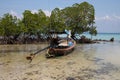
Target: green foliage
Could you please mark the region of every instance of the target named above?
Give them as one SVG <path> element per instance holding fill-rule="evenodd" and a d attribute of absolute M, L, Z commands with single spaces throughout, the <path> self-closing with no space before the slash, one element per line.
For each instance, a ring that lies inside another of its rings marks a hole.
<path fill-rule="evenodd" d="M 28 31 L 27 27 L 25 25 L 22 21 L 23 20 L 18 20 L 17 27 L 16 34 L 18 34 L 18 35 L 22 33 L 27 33 Z"/>
<path fill-rule="evenodd" d="M 1 19 L 0 26 L 0 30 L 4 30 L 0 33 L 2 34 L 0 35 L 9 36 L 15 35 L 15 34 L 17 27 L 16 22 L 17 24 L 17 20 L 16 16 L 13 16 L 7 13 L 8 14 L 4 14 L 3 18 Z"/>
<path fill-rule="evenodd" d="M 4 29 L 3 26 L 2 28 L 0 24 L 0 36 L 4 36 Z"/>
<path fill-rule="evenodd" d="M 23 22 L 25 26 L 26 27 L 28 32 L 26 33 L 33 34 L 37 34 L 37 32 L 44 33 L 42 32 L 47 32 L 45 31 L 48 25 L 49 21 L 49 19 L 42 10 L 39 10 L 38 13 L 32 13 L 32 12 L 28 10 L 24 10 L 26 11 L 23 13 Z"/>
<path fill-rule="evenodd" d="M 62 14 L 60 9 L 59 8 L 55 8 L 52 12 L 50 18 L 50 27 L 49 25 L 51 31 L 52 30 L 57 31 L 61 31 L 65 30 L 64 19 L 62 18 Z"/>
<path fill-rule="evenodd" d="M 90 26 L 89 33 L 91 36 L 91 40 L 92 38 L 92 36 L 96 36 L 97 35 L 97 31 L 95 26 L 92 26 L 91 28 Z"/>
<path fill-rule="evenodd" d="M 77 3 L 72 6 L 73 7 L 68 7 L 62 10 L 64 15 L 66 26 L 68 26 L 73 32 L 73 36 L 75 33 L 79 33 L 80 34 L 84 32 L 89 31 L 89 27 L 94 23 L 94 7 L 90 4 L 86 2 L 82 2 L 84 3 L 78 4 Z"/>
<path fill-rule="evenodd" d="M 37 31 L 41 33 L 46 33 L 48 31 L 49 21 L 49 16 L 48 18 L 42 10 L 40 10 L 39 9 L 38 14 L 35 15 L 39 16 L 37 18 L 37 22 L 36 20 L 37 24 Z"/>
<path fill-rule="evenodd" d="M 36 25 L 35 18 L 34 14 L 30 13 L 32 12 L 28 10 L 25 10 L 23 14 L 23 22 L 28 32 L 26 33 L 34 34 L 35 32 L 36 26 L 35 23 Z"/>
<path fill-rule="evenodd" d="M 33 13 L 29 10 L 25 10 L 23 13 L 23 18 L 21 19 L 19 19 L 15 16 L 13 16 L 10 14 L 9 13 L 5 14 L 4 15 L 1 19 L 0 17 L 0 36 L 7 36 L 5 37 L 14 36 L 19 36 L 21 33 L 29 35 L 37 35 L 37 36 L 41 34 L 45 34 L 49 31 L 51 30 L 58 31 L 62 31 L 66 29 L 68 29 L 72 30 L 72 35 L 84 33 L 82 32 L 88 32 L 92 35 L 96 35 L 97 33 L 96 27 L 94 27 L 95 21 L 94 23 L 95 17 L 95 11 L 93 5 L 92 5 L 87 2 L 82 2 L 84 3 L 78 4 L 79 3 L 74 4 L 70 7 L 67 7 L 61 10 L 58 8 L 54 8 L 56 9 L 52 10 L 50 17 L 46 16 L 44 12 L 41 9 L 37 11 L 39 12 Z"/>

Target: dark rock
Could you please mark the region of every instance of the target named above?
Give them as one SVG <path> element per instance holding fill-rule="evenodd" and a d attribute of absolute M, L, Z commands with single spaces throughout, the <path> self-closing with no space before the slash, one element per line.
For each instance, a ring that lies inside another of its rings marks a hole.
<path fill-rule="evenodd" d="M 81 36 L 80 40 L 79 38 L 79 43 L 92 43 L 92 40 L 88 38 L 84 37 L 86 36 Z"/>
<path fill-rule="evenodd" d="M 112 43 L 114 40 L 113 36 L 110 40 Z"/>
<path fill-rule="evenodd" d="M 75 78 L 71 77 L 67 77 L 66 80 L 75 80 Z"/>

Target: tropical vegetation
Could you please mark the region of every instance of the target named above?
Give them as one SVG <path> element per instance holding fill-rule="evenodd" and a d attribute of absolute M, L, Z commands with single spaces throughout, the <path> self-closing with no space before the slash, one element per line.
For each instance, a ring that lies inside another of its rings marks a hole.
<path fill-rule="evenodd" d="M 23 13 L 23 18 L 21 19 L 17 18 L 17 17 L 12 15 L 8 13 L 4 14 L 0 19 L 0 42 L 4 44 L 21 43 L 29 43 L 32 42 L 30 41 L 35 42 L 33 41 L 38 42 L 44 41 L 49 39 L 48 32 L 51 31 L 62 31 L 66 29 L 68 29 L 72 30 L 72 37 L 75 38 L 75 34 L 81 34 L 85 32 L 89 32 L 91 35 L 92 36 L 97 34 L 97 31 L 95 25 L 94 27 L 95 21 L 95 11 L 94 6 L 86 2 L 79 3 L 81 4 L 76 3 L 69 7 L 64 7 L 66 8 L 62 9 L 57 8 L 53 9 L 50 16 L 46 16 L 46 15 L 40 8 L 37 13 L 33 13 L 29 10 L 25 10 Z"/>

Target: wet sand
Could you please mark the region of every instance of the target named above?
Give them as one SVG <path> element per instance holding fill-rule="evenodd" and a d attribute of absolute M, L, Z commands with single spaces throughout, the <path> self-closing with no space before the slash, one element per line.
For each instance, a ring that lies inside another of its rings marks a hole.
<path fill-rule="evenodd" d="M 43 48 L 48 45 L 46 44 L 40 44 L 18 45 L 0 45 L 0 80 L 120 80 L 120 64 L 119 60 L 120 56 L 119 51 L 120 53 L 120 43 L 118 42 L 119 43 L 113 42 L 115 43 L 106 42 L 102 42 L 99 44 L 78 44 L 75 48 L 75 49 L 72 53 L 65 56 L 58 57 L 50 59 L 46 59 L 45 56 L 46 51 L 44 51 L 36 56 L 30 64 L 29 61 L 27 61 L 25 57 L 31 53 L 35 52 L 35 51 Z M 10 51 L 11 49 L 11 53 Z"/>

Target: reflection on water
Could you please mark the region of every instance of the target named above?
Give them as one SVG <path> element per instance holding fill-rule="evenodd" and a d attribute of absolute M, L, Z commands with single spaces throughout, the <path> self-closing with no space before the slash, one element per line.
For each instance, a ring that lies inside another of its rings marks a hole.
<path fill-rule="evenodd" d="M 102 42 L 99 44 L 77 44 L 74 51 L 72 53 L 65 56 L 55 58 L 51 59 L 46 59 L 45 56 L 46 51 L 44 51 L 39 54 L 34 58 L 32 63 L 28 63 L 28 61 L 24 58 L 31 53 L 33 53 L 40 49 L 44 48 L 45 47 L 49 45 L 47 44 L 38 44 L 16 45 L 0 45 L 0 79 L 7 80 L 40 80 L 38 79 L 45 80 L 65 80 L 69 78 L 69 79 L 84 80 L 118 80 L 120 79 L 119 74 L 120 76 L 120 65 L 119 61 L 120 55 L 120 43 L 116 42 L 111 43 L 109 42 Z"/>

